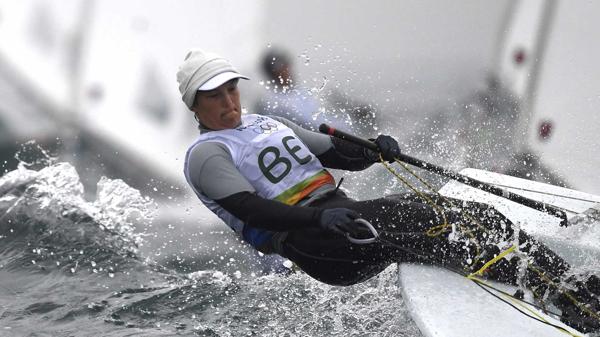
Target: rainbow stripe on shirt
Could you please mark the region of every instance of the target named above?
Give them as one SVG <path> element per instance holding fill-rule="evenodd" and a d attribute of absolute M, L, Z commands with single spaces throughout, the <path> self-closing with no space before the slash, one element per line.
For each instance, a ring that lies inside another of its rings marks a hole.
<path fill-rule="evenodd" d="M 332 175 L 326 170 L 322 170 L 314 175 L 304 180 L 285 191 L 273 199 L 282 202 L 288 205 L 294 205 L 307 196 L 315 190 L 322 186 L 330 184 L 335 184 L 335 181 Z"/>

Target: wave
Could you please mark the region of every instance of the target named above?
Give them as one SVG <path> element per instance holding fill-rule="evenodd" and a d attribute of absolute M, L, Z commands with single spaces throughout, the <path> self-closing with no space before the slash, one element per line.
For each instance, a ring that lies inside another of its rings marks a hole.
<path fill-rule="evenodd" d="M 140 224 L 152 222 L 155 207 L 154 202 L 120 180 L 101 178 L 94 201 L 86 201 L 84 190 L 75 168 L 69 163 L 50 163 L 36 171 L 23 166 L 0 177 L 0 304 L 0 335 L 30 335 L 42 332 L 52 335 L 102 336 L 147 336 L 180 335 L 221 336 L 256 335 L 265 336 L 297 335 L 308 336 L 421 335 L 411 320 L 397 286 L 395 267 L 390 267 L 379 276 L 361 284 L 349 287 L 332 287 L 318 282 L 303 274 L 257 276 L 237 271 L 229 273 L 218 270 L 202 270 L 189 273 L 150 261 L 141 254 L 139 247 L 146 242 L 144 234 L 136 231 Z M 589 218 L 584 218 L 578 225 L 567 229 L 573 238 L 597 248 L 598 225 Z M 585 269 L 597 265 L 597 258 L 585 260 Z M 223 261 L 223 256 L 215 252 L 207 258 Z M 226 239 L 224 244 L 230 248 L 234 245 Z M 572 251 L 581 258 L 579 251 Z"/>
<path fill-rule="evenodd" d="M 121 181 L 102 178 L 99 182 L 95 201 L 85 201 L 83 187 L 73 166 L 68 163 L 48 164 L 37 171 L 28 169 L 24 165 L 0 178 L 0 310 L 0 334 L 15 335 L 134 336 L 161 336 L 184 335 L 218 336 L 259 335 L 352 336 L 402 334 L 406 336 L 420 336 L 417 328 L 411 321 L 398 290 L 394 270 L 387 271 L 379 277 L 353 287 L 333 287 L 320 283 L 301 273 L 284 276 L 280 274 L 263 275 L 240 268 L 230 273 L 217 270 L 203 270 L 187 273 L 169 269 L 142 256 L 139 247 L 145 240 L 143 234 L 135 231 L 136 226 L 152 221 L 154 203 Z M 210 256 L 220 261 L 224 256 Z"/>
<path fill-rule="evenodd" d="M 17 170 L 10 172 L 0 178 L 0 253 L 2 257 L 0 264 L 6 269 L 12 270 L 22 268 L 62 269 L 75 273 L 82 265 L 89 265 L 94 272 L 114 273 L 115 268 L 125 262 L 134 262 L 137 258 L 138 246 L 143 240 L 141 234 L 135 232 L 135 221 L 151 221 L 152 214 L 151 210 L 152 200 L 142 197 L 139 192 L 126 185 L 123 181 L 103 178 L 98 182 L 97 199 L 91 203 L 84 199 L 84 191 L 75 168 L 68 163 L 58 163 L 44 168 L 38 171 L 30 170 L 21 165 Z"/>

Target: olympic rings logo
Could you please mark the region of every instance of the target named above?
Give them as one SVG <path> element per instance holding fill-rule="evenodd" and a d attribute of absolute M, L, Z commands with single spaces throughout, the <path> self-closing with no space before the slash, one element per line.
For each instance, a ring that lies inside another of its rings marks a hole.
<path fill-rule="evenodd" d="M 274 132 L 278 130 L 278 127 L 276 123 L 267 121 L 267 122 L 254 126 L 250 129 L 254 132 L 258 134 L 269 134 Z"/>

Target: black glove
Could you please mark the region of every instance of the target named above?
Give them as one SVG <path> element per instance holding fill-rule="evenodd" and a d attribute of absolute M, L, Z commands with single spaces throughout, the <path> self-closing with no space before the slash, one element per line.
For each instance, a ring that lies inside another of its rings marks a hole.
<path fill-rule="evenodd" d="M 328 231 L 344 235 L 347 233 L 353 233 L 357 231 L 361 231 L 360 227 L 357 223 L 353 222 L 361 216 L 358 213 L 352 210 L 345 208 L 334 208 L 330 209 L 324 209 L 321 214 L 319 221 L 320 226 Z"/>
<path fill-rule="evenodd" d="M 373 141 L 378 147 L 383 159 L 389 162 L 393 162 L 395 158 L 399 156 L 401 153 L 399 146 L 396 140 L 390 136 L 386 135 L 380 135 Z M 379 153 L 365 148 L 365 152 L 364 154 L 366 158 L 374 162 L 379 161 Z"/>

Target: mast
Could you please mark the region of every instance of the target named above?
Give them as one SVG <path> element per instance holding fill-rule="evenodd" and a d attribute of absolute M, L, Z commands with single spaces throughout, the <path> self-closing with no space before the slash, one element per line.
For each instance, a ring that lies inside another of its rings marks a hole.
<path fill-rule="evenodd" d="M 77 23 L 74 26 L 67 52 L 68 77 L 67 81 L 69 86 L 69 99 L 71 103 L 65 116 L 67 120 L 65 124 L 65 130 L 63 136 L 64 145 L 63 156 L 75 166 L 78 161 L 78 156 L 80 140 L 80 134 L 82 122 L 82 102 L 81 91 L 83 80 L 86 42 L 89 37 L 88 35 L 92 20 L 94 0 L 86 0 L 81 2 L 80 12 Z"/>
<path fill-rule="evenodd" d="M 541 19 L 537 31 L 537 35 L 535 39 L 535 46 L 530 57 L 532 58 L 532 63 L 522 105 L 520 117 L 517 125 L 518 135 L 524 136 L 515 138 L 526 139 L 527 130 L 530 123 L 532 115 L 534 111 L 537 91 L 539 84 L 540 73 L 542 69 L 547 44 L 550 34 L 556 6 L 557 0 L 545 0 L 541 14 Z M 523 149 L 523 146 L 519 148 Z"/>

